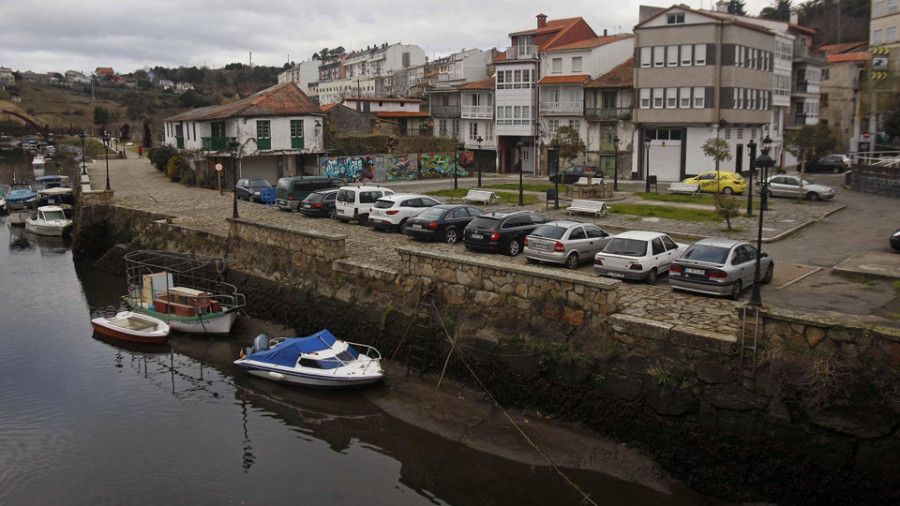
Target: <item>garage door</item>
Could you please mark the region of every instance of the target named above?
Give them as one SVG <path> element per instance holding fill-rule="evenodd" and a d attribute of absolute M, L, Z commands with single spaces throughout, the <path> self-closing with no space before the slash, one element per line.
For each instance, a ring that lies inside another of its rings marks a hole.
<path fill-rule="evenodd" d="M 277 163 L 275 157 L 247 157 L 240 160 L 239 165 L 241 172 L 241 178 L 259 178 L 264 179 L 274 186 L 278 180 Z"/>
<path fill-rule="evenodd" d="M 645 138 L 649 138 L 651 142 L 649 153 L 649 175 L 656 175 L 659 181 L 680 181 L 682 172 L 682 129 L 657 129 L 645 131 Z"/>

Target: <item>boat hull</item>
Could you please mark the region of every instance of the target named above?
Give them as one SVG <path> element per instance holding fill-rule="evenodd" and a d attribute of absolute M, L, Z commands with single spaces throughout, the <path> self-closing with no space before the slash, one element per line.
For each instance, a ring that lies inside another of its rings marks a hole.
<path fill-rule="evenodd" d="M 240 359 L 234 362 L 240 369 L 252 375 L 269 380 L 289 384 L 307 387 L 322 388 L 339 388 L 372 384 L 383 379 L 382 372 L 351 377 L 323 374 L 310 374 L 283 367 L 273 366 L 250 359 Z"/>
<path fill-rule="evenodd" d="M 237 319 L 238 313 L 234 308 L 222 312 L 205 314 L 197 316 L 183 317 L 156 312 L 143 307 L 137 306 L 129 302 L 129 304 L 135 312 L 151 316 L 162 320 L 171 325 L 172 330 L 185 333 L 214 334 L 229 334 L 233 325 Z"/>
<path fill-rule="evenodd" d="M 12 211 L 9 215 L 8 221 L 10 225 L 24 227 L 28 218 L 32 216 L 33 211 Z"/>
<path fill-rule="evenodd" d="M 50 222 L 44 223 L 39 222 L 28 217 L 25 222 L 26 230 L 36 235 L 49 236 L 55 236 L 57 237 L 65 235 L 71 227 L 71 223 L 65 224 L 55 224 Z"/>
<path fill-rule="evenodd" d="M 137 343 L 154 344 L 165 343 L 170 332 L 170 326 L 162 320 L 128 311 L 119 313 L 113 318 L 100 317 L 92 319 L 92 325 L 95 332 L 114 338 Z"/>

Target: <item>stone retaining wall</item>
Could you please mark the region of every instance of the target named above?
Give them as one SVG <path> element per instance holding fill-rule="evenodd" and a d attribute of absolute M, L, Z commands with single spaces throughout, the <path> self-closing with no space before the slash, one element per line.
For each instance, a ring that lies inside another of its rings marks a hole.
<path fill-rule="evenodd" d="M 857 165 L 852 169 L 852 188 L 857 191 L 868 193 L 893 197 L 900 197 L 900 168 Z"/>

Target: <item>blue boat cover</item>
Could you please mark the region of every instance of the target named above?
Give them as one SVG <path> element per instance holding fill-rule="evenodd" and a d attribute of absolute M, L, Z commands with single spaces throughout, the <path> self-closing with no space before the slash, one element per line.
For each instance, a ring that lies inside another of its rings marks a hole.
<path fill-rule="evenodd" d="M 325 329 L 309 337 L 287 338 L 281 343 L 268 350 L 259 351 L 246 358 L 256 361 L 289 367 L 296 366 L 300 353 L 311 353 L 329 349 L 338 340 L 329 330 Z M 320 364 L 319 368 L 333 368 L 342 365 L 338 361 L 332 360 Z M 350 346 L 348 350 L 356 359 L 359 353 Z"/>

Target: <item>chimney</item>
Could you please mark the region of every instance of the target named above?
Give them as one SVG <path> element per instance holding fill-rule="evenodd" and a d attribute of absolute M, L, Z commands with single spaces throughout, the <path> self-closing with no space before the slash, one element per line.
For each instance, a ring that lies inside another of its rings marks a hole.
<path fill-rule="evenodd" d="M 728 11 L 728 7 L 730 2 L 726 0 L 718 0 L 720 1 L 716 2 L 715 7 L 716 12 L 725 13 L 729 12 Z"/>
<path fill-rule="evenodd" d="M 790 24 L 792 24 L 797 25 L 799 21 L 798 17 L 798 13 L 796 11 L 792 11 L 791 10 L 789 19 Z"/>
<path fill-rule="evenodd" d="M 535 17 L 537 17 L 537 28 L 540 29 L 546 27 L 547 23 L 547 15 L 545 14 L 539 14 Z"/>
<path fill-rule="evenodd" d="M 603 33 L 603 37 L 606 37 L 607 35 L 607 29 L 604 28 Z"/>

